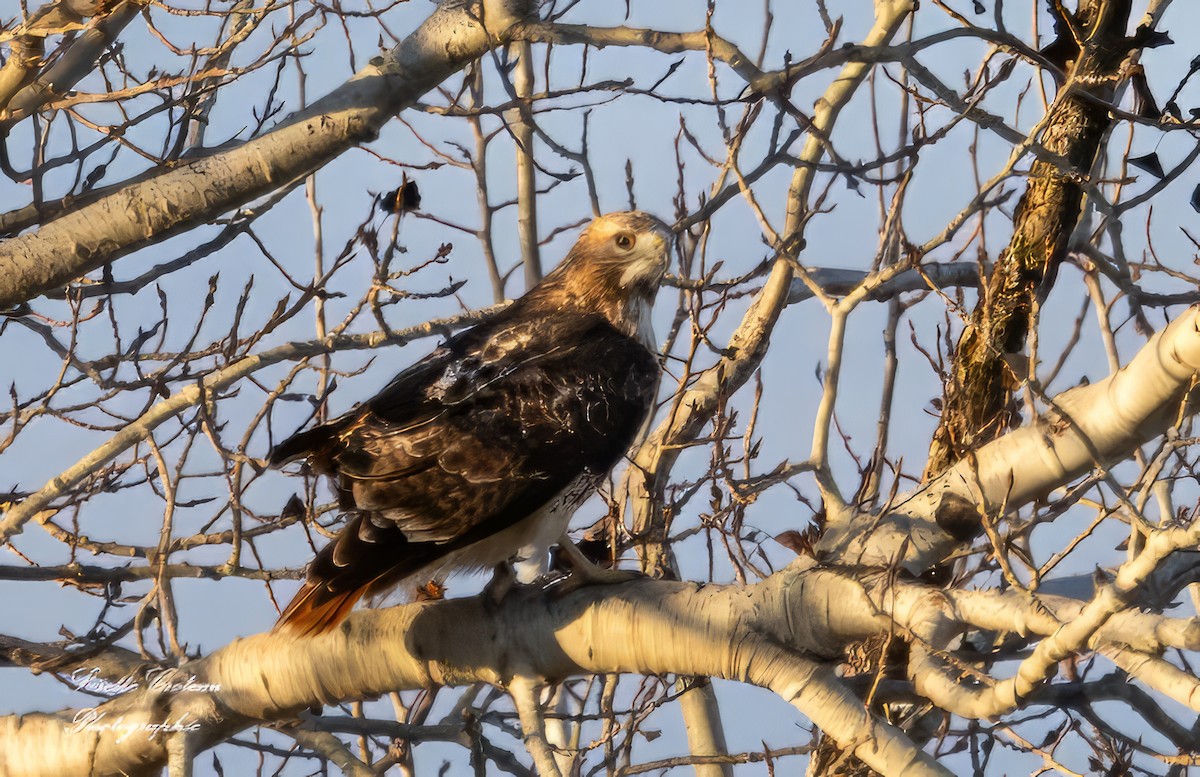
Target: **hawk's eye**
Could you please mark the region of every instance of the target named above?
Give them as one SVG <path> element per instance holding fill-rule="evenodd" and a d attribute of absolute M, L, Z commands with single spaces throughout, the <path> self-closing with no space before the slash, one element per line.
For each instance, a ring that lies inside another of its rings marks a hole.
<path fill-rule="evenodd" d="M 633 235 L 626 233 L 624 233 L 617 236 L 615 240 L 617 246 L 623 250 L 631 250 L 635 243 L 635 239 Z"/>

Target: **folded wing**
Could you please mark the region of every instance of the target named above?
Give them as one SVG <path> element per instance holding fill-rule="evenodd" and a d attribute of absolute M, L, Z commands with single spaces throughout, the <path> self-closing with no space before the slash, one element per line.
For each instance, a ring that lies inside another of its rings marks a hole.
<path fill-rule="evenodd" d="M 659 372 L 656 358 L 640 343 L 612 327 L 603 317 L 574 313 L 529 319 L 516 306 L 490 322 L 453 338 L 423 362 L 403 372 L 372 400 L 330 423 L 298 434 L 274 449 L 272 465 L 306 456 L 316 471 L 334 476 L 345 508 L 357 511 L 335 540 L 318 554 L 309 571 L 307 583 L 280 618 L 298 632 L 320 632 L 339 622 L 363 594 L 376 594 L 415 574 L 433 568 L 457 550 L 492 537 L 538 511 L 582 478 L 599 478 L 626 452 L 653 402 Z"/>

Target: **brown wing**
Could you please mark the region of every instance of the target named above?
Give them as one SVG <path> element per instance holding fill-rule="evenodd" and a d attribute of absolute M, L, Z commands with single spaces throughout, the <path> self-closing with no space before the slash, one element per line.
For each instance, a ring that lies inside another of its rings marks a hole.
<path fill-rule="evenodd" d="M 562 314 L 534 319 L 516 317 L 447 344 L 434 369 L 411 368 L 369 402 L 320 433 L 308 432 L 314 450 L 359 512 L 313 563 L 307 584 L 280 619 L 301 631 L 320 631 L 335 625 L 368 588 L 374 593 L 437 562 L 451 552 L 507 528 L 541 508 L 582 475 L 606 473 L 626 451 L 653 402 L 658 373 L 657 360 L 643 345 L 614 329 L 603 317 Z"/>

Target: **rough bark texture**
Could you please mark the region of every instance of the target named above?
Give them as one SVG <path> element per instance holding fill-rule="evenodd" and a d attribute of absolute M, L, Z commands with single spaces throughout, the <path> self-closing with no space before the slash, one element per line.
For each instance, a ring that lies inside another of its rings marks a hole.
<path fill-rule="evenodd" d="M 1011 407 L 1012 389 L 1017 382 L 1005 357 L 1021 352 L 1033 322 L 1035 303 L 1048 293 L 1081 211 L 1085 184 L 1111 121 L 1103 103 L 1111 99 L 1130 45 L 1125 33 L 1131 12 L 1128 0 L 1083 0 L 1073 24 L 1084 32 L 1082 51 L 1069 53 L 1066 85 L 1052 107 L 1040 139 L 1041 146 L 1064 159 L 1061 165 L 1041 159 L 1033 164 L 1026 191 L 1016 208 L 1013 237 L 999 258 L 956 349 L 950 381 L 946 387 L 941 422 L 933 438 L 925 478 L 932 479 L 971 450 L 1009 430 L 1014 419 Z M 1074 48 L 1070 30 L 1063 30 L 1068 49 Z"/>

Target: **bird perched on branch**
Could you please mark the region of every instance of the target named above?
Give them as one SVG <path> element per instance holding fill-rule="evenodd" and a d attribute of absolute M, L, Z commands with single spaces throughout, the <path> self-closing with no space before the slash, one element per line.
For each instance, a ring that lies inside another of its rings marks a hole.
<path fill-rule="evenodd" d="M 315 472 L 332 476 L 349 521 L 311 564 L 304 585 L 282 614 L 279 625 L 299 634 L 321 633 L 337 625 L 364 595 L 377 596 L 405 581 L 418 585 L 448 570 L 488 568 L 508 561 L 526 547 L 545 549 L 563 537 L 570 515 L 629 448 L 653 406 L 660 370 L 648 314 L 668 263 L 671 232 L 663 222 L 644 212 L 610 213 L 591 222 L 560 265 L 507 309 L 448 340 L 428 357 L 400 373 L 378 395 L 331 422 L 297 434 L 274 448 L 269 459 L 274 467 L 305 458 Z M 582 558 L 567 539 L 563 547 L 577 566 Z"/>

